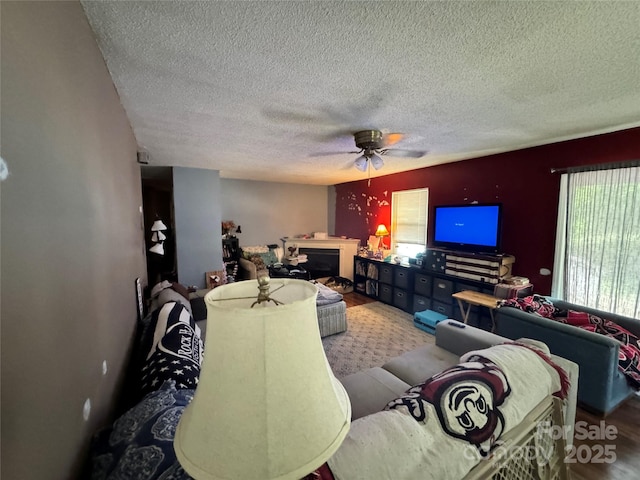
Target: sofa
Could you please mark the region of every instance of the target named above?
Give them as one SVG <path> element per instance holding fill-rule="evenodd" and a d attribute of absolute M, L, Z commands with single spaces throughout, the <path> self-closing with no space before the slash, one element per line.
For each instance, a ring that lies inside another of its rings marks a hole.
<path fill-rule="evenodd" d="M 553 355 L 547 356 L 544 344 L 526 338 L 516 342 L 453 320 L 446 320 L 436 325 L 435 344 L 424 346 L 396 357 L 382 365 L 341 378 L 352 404 L 352 424 L 346 440 L 326 464 L 336 479 L 385 479 L 530 478 L 543 478 L 568 478 L 567 465 L 563 462 L 565 448 L 573 443 L 573 428 L 575 420 L 578 367 L 575 363 Z M 547 402 L 556 388 L 564 392 L 562 401 L 554 399 L 554 414 L 540 414 L 538 402 Z M 482 374 L 503 372 L 507 380 L 508 399 L 501 404 L 505 383 L 488 381 Z M 491 383 L 490 393 L 483 397 L 481 385 Z M 494 451 L 486 443 L 497 442 L 498 447 Z M 559 383 L 548 383 L 552 377 Z M 500 411 L 496 416 L 486 413 Z"/>
<path fill-rule="evenodd" d="M 284 254 L 284 249 L 274 244 L 272 245 L 247 246 L 241 247 L 240 255 L 238 259 L 239 270 L 238 275 L 239 280 L 250 280 L 258 278 L 258 272 L 267 270 L 269 266 L 282 261 Z"/>
<path fill-rule="evenodd" d="M 349 375 L 340 380 L 347 391 L 351 400 L 353 420 L 381 411 L 390 401 L 406 392 L 409 388 L 442 371 L 459 363 L 462 355 L 474 350 L 480 350 L 511 341 L 507 338 L 448 318 L 448 320 L 436 324 L 435 343 L 426 345 L 393 358 L 380 367 L 375 367 Z M 552 354 L 551 358 L 568 373 L 571 385 L 564 415 L 566 423 L 572 429 L 575 420 L 577 387 L 579 375 L 579 368 L 575 363 Z M 571 443 L 573 434 L 566 439 Z"/>
<path fill-rule="evenodd" d="M 384 365 L 345 377 L 342 381 L 350 396 L 353 410 L 351 430 L 342 445 L 330 460 L 318 469 L 319 478 L 364 479 L 462 478 L 461 469 L 477 471 L 476 478 L 487 478 L 483 472 L 488 468 L 503 468 L 502 456 L 493 453 L 492 462 L 482 461 L 484 457 L 469 455 L 467 450 L 476 452 L 476 446 L 467 444 L 462 456 L 450 458 L 456 444 L 460 449 L 460 442 L 441 435 L 437 438 L 430 431 L 436 419 L 433 413 L 420 423 L 401 412 L 402 402 L 393 404 L 404 397 L 411 400 L 413 394 L 407 391 L 416 381 L 421 382 L 436 372 L 435 379 L 443 368 L 448 375 L 461 365 L 479 365 L 482 359 L 476 356 L 459 358 L 459 354 L 474 355 L 476 349 L 493 361 L 492 353 L 501 348 L 517 348 L 512 345 L 501 345 L 506 339 L 448 319 L 436 326 L 436 342 L 395 358 Z M 135 386 L 136 399 L 132 406 L 113 423 L 95 436 L 90 455 L 90 478 L 189 479 L 177 460 L 173 448 L 173 438 L 181 413 L 192 399 L 202 358 L 203 344 L 199 327 L 182 302 L 168 302 L 147 316 L 141 323 L 132 361 L 132 370 L 139 381 Z M 498 390 L 501 383 L 508 386 L 514 400 L 511 410 L 507 408 L 501 421 L 511 427 L 500 439 L 499 448 L 507 448 L 512 455 L 522 442 L 520 430 L 526 426 L 529 442 L 541 436 L 535 425 L 553 420 L 554 424 L 562 423 L 562 410 L 566 425 L 572 426 L 575 414 L 575 389 L 577 366 L 554 356 L 553 360 L 567 373 L 568 386 L 563 403 L 547 401 L 559 385 L 555 385 L 551 375 L 545 377 L 536 396 L 522 386 L 531 380 L 526 373 L 489 383 Z M 388 429 L 378 429 L 388 419 L 401 420 L 401 428 L 395 431 L 405 439 L 388 443 Z M 180 361 L 180 371 L 189 370 L 188 378 L 176 377 L 175 370 L 153 367 Z M 520 346 L 519 350 L 537 360 L 538 371 L 544 366 L 556 372 L 528 348 Z M 413 462 L 414 451 L 424 449 L 419 459 L 436 462 L 432 467 Z M 375 465 L 371 456 L 393 470 L 370 472 Z M 544 447 L 556 457 L 562 454 L 563 444 Z M 517 396 L 530 401 L 526 408 L 514 409 Z M 494 368 L 475 372 L 498 378 L 499 369 Z M 187 344 L 192 346 L 187 357 L 178 354 L 176 349 Z M 538 468 L 562 467 L 563 461 L 541 463 Z M 432 441 L 417 441 L 416 429 Z M 510 363 L 520 370 L 519 359 L 513 359 Z M 449 458 L 452 464 L 443 464 L 443 458 Z M 358 469 L 346 474 L 345 469 Z"/>
<path fill-rule="evenodd" d="M 622 316 L 548 297 L 538 297 L 538 303 L 543 305 L 547 302 L 552 304 L 554 313 L 536 312 L 534 307 L 528 312 L 514 306 L 501 306 L 496 312 L 496 332 L 500 335 L 512 339 L 524 337 L 536 339 L 545 343 L 553 353 L 576 363 L 581 370 L 578 385 L 578 401 L 584 408 L 605 416 L 636 392 L 637 388 L 632 386 L 619 367 L 621 344 L 619 340 L 565 323 L 567 312 L 584 312 L 605 319 L 609 319 L 640 338 L 640 320 Z"/>

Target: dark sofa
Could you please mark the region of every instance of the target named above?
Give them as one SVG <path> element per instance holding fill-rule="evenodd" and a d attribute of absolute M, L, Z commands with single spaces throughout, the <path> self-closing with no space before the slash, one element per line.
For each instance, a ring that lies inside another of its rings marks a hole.
<path fill-rule="evenodd" d="M 498 309 L 496 316 L 497 334 L 512 339 L 525 337 L 542 341 L 547 345 L 552 353 L 577 363 L 580 370 L 578 385 L 578 402 L 584 407 L 600 414 L 607 415 L 628 398 L 635 393 L 636 389 L 630 385 L 628 379 L 618 368 L 618 361 L 620 349 L 620 343 L 614 339 L 550 319 L 509 306 L 504 306 Z M 640 338 L 640 320 L 622 316 L 552 298 L 547 298 L 556 309 L 586 312 L 612 321 Z"/>

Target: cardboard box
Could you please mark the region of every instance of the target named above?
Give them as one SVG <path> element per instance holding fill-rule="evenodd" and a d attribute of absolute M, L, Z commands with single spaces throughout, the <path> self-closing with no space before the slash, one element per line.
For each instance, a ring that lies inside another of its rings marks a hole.
<path fill-rule="evenodd" d="M 515 285 L 504 283 L 500 283 L 494 286 L 494 292 L 493 296 L 497 298 L 504 299 L 522 298 L 533 294 L 533 285 L 529 283 L 525 285 Z"/>
<path fill-rule="evenodd" d="M 214 271 L 206 272 L 205 277 L 206 289 L 212 289 L 216 287 L 221 285 L 226 284 L 226 270 L 220 270 L 218 271 Z"/>

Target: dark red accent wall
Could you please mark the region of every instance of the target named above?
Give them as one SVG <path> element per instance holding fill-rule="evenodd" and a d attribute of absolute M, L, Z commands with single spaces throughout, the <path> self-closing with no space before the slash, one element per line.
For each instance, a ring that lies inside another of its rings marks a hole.
<path fill-rule="evenodd" d="M 433 206 L 444 204 L 501 202 L 503 206 L 502 251 L 516 256 L 513 274 L 528 277 L 533 282 L 536 293 L 549 294 L 551 289 L 551 276 L 540 275 L 540 268 L 553 269 L 554 251 L 560 174 L 551 172 L 551 168 L 563 168 L 604 163 L 640 160 L 640 127 L 623 131 L 525 149 L 404 172 L 371 179 L 370 187 L 365 180 L 336 185 L 336 210 L 335 235 L 362 239 L 364 245 L 379 223 L 390 224 L 391 193 L 396 191 L 428 187 L 430 212 L 428 241 L 431 245 L 433 224 L 431 213 Z"/>

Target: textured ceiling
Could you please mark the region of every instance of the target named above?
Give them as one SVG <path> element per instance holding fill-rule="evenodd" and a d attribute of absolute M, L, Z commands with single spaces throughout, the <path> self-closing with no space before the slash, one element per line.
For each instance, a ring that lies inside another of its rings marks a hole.
<path fill-rule="evenodd" d="M 84 1 L 83 5 L 141 148 L 148 150 L 150 164 L 219 169 L 221 177 L 329 185 L 368 177 L 353 167 L 356 154 L 325 154 L 355 150 L 352 132 L 370 127 L 406 135 L 395 147 L 429 151 L 422 159 L 384 156 L 385 165 L 371 177 L 488 154 L 640 126 L 640 2 L 488 2 L 353 2 L 280 2 Z"/>

